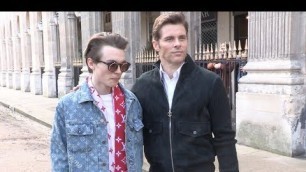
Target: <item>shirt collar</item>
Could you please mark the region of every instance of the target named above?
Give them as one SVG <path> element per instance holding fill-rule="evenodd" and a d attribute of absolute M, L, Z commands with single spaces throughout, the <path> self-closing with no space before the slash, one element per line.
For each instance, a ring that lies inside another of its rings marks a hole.
<path fill-rule="evenodd" d="M 183 63 L 182 63 L 180 67 L 173 73 L 173 78 L 178 78 L 180 74 L 182 66 L 186 63 L 185 62 Z M 169 77 L 167 73 L 164 71 L 162 66 L 160 62 L 160 68 L 159 68 L 161 79 L 163 75 L 167 75 Z"/>

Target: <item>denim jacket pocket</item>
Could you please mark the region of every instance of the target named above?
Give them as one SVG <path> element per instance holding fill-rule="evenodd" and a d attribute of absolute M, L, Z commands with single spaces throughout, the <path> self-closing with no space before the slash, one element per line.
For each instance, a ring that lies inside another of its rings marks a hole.
<path fill-rule="evenodd" d="M 139 119 L 135 119 L 137 120 L 133 120 L 133 122 L 128 122 L 129 127 L 132 129 L 132 128 L 136 130 L 134 131 L 140 131 L 144 126 L 141 120 Z"/>
<path fill-rule="evenodd" d="M 130 136 L 128 139 L 128 142 L 132 141 L 131 140 L 131 139 L 135 139 L 137 142 L 141 142 L 142 144 L 143 138 L 143 134 L 142 130 L 144 126 L 141 120 L 139 119 L 137 119 L 132 121 L 128 121 L 128 127 L 129 125 L 131 135 Z"/>
<path fill-rule="evenodd" d="M 90 140 L 94 133 L 94 128 L 93 124 L 68 123 L 66 127 L 67 129 L 67 148 L 73 153 L 91 152 Z"/>
<path fill-rule="evenodd" d="M 93 125 L 89 124 L 69 124 L 68 122 L 67 127 L 67 134 L 70 135 L 79 136 L 92 135 L 93 133 Z"/>

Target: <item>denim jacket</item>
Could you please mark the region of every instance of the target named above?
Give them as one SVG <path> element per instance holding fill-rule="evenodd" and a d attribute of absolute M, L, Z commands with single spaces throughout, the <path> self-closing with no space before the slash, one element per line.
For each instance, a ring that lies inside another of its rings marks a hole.
<path fill-rule="evenodd" d="M 52 172 L 109 172 L 108 144 L 107 127 L 105 118 L 103 114 L 93 103 L 94 99 L 91 95 L 90 90 L 86 82 L 84 82 L 77 91 L 69 93 L 61 98 L 59 100 L 55 113 L 51 136 L 51 154 Z M 126 107 L 126 159 L 128 172 L 141 172 L 143 163 L 143 136 L 142 109 L 138 100 L 132 92 L 124 88 Z M 119 85 L 123 88 L 121 84 Z"/>

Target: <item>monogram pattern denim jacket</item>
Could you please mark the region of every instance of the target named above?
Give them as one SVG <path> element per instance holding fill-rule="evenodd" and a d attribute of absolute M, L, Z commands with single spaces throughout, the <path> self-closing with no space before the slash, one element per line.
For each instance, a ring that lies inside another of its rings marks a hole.
<path fill-rule="evenodd" d="M 51 144 L 50 148 L 51 154 L 52 172 L 109 172 L 108 143 L 108 138 L 106 122 L 104 115 L 93 103 L 94 99 L 91 95 L 90 90 L 86 82 L 84 82 L 77 91 L 69 93 L 61 98 L 59 99 L 54 118 L 51 135 Z M 143 163 L 143 134 L 142 111 L 141 105 L 135 95 L 130 91 L 126 89 L 123 89 L 125 95 L 126 109 L 126 159 L 128 170 L 130 172 L 141 172 Z M 121 83 L 119 87 L 123 88 Z"/>

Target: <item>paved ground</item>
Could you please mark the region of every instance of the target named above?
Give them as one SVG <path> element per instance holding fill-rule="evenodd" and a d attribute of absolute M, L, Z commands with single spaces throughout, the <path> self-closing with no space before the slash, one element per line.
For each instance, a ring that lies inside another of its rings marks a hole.
<path fill-rule="evenodd" d="M 47 98 L 41 95 L 34 95 L 30 93 L 25 93 L 21 91 L 5 88 L 7 87 L 0 87 L 0 105 L 9 108 L 12 112 L 17 112 L 35 121 L 48 127 L 51 127 L 53 121 L 54 110 L 58 101 L 58 98 Z M 275 154 L 265 151 L 238 144 L 237 148 L 240 170 L 242 172 L 306 172 L 306 156 L 292 158 Z M 148 168 L 148 165 L 145 163 L 144 168 L 145 172 Z M 48 154 L 48 151 L 45 151 L 44 154 Z M 0 141 L 1 146 L 3 141 Z M 1 152 L 0 153 L 0 157 L 2 157 Z M 26 156 L 33 156 L 30 154 Z M 0 161 L 0 167 L 2 166 Z M 0 127 L 0 131 L 2 130 Z M 2 172 L 1 168 L 0 171 Z"/>
<path fill-rule="evenodd" d="M 6 108 L 0 105 L 0 172 L 46 172 L 50 171 L 49 144 L 49 137 L 50 129 L 38 123 L 16 113 L 13 113 Z"/>

